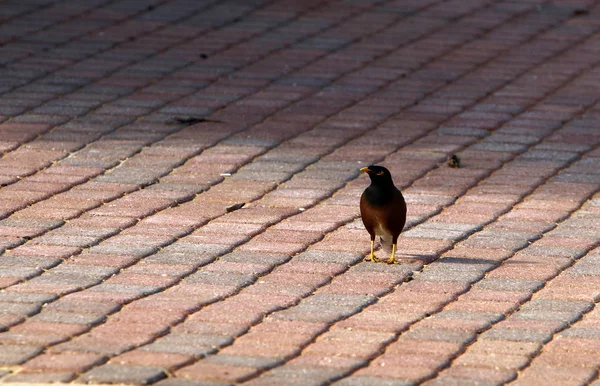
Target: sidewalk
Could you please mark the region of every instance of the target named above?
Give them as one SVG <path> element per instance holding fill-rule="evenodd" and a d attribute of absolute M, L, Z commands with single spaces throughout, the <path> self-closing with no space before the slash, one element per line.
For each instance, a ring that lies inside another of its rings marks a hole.
<path fill-rule="evenodd" d="M 281 385 L 390 386 L 421 385 L 600 385 L 600 185 L 600 0 L 143 0 L 7 0 L 0 7 L 0 383 L 90 383 L 170 386 Z M 398 265 L 364 262 L 370 240 L 360 221 L 358 200 L 369 180 L 358 168 L 381 163 L 390 169 L 408 204 L 408 223 L 398 242 Z M 445 160 L 454 153 L 461 158 L 461 168 L 450 168 Z"/>

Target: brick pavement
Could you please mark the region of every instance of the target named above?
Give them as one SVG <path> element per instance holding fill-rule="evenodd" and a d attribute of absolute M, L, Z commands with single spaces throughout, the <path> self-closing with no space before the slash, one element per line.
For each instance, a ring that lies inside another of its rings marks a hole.
<path fill-rule="evenodd" d="M 162 386 L 287 385 L 599 385 L 600 314 L 595 306 L 600 297 L 600 129 L 600 2 L 589 0 L 350 0 L 212 0 L 78 1 L 37 0 L 0 2 L 0 198 L 0 383 L 52 382 L 154 384 Z M 370 243 L 358 217 L 358 198 L 369 180 L 357 170 L 370 162 L 387 165 L 408 201 L 408 223 L 399 241 L 398 266 L 362 262 Z M 445 159 L 454 152 L 462 158 L 462 168 L 447 168 Z M 229 213 L 228 206 L 244 202 L 245 207 Z M 191 125 L 176 119 L 201 118 Z"/>

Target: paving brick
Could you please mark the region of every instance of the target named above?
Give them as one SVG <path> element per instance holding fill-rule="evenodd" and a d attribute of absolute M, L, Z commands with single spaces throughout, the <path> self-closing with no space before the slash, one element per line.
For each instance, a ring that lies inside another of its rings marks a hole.
<path fill-rule="evenodd" d="M 352 376 L 344 378 L 336 383 L 336 385 L 343 386 L 360 386 L 364 385 L 383 386 L 406 386 L 415 385 L 414 381 L 408 380 L 396 379 L 392 379 L 385 377 L 380 377 L 364 375 L 352 375 Z"/>
<path fill-rule="evenodd" d="M 67 383 L 75 379 L 76 374 L 69 372 L 46 372 L 42 373 L 34 372 L 30 373 L 23 371 L 18 373 L 5 377 L 3 381 L 9 383 L 25 384 L 32 383 Z"/>
<path fill-rule="evenodd" d="M 462 342 L 467 343 L 474 339 L 474 334 L 470 332 L 453 330 L 442 329 L 420 328 L 415 329 L 411 329 L 403 335 L 407 338 L 405 339 L 428 340 L 438 340 L 448 342 Z"/>
<path fill-rule="evenodd" d="M 474 288 L 481 289 L 499 291 L 530 291 L 532 292 L 537 290 L 543 286 L 543 282 L 539 280 L 532 280 L 517 278 L 497 278 L 499 277 L 491 278 L 487 277 L 475 284 Z"/>
<path fill-rule="evenodd" d="M 534 384 L 532 385 L 541 384 L 547 382 L 581 383 L 586 383 L 594 377 L 594 372 L 592 369 L 576 367 L 557 366 L 553 367 L 541 365 L 543 366 L 530 366 L 515 382 L 515 384 Z"/>
<path fill-rule="evenodd" d="M 102 322 L 105 320 L 105 316 L 100 314 L 78 313 L 55 311 L 47 311 L 49 312 L 44 312 L 37 315 L 31 319 L 39 322 L 60 323 L 75 324 L 90 325 L 94 325 Z"/>
<path fill-rule="evenodd" d="M 170 334 L 157 340 L 151 344 L 143 348 L 144 351 L 148 351 L 160 353 L 165 353 L 180 354 L 194 356 L 200 356 L 214 352 L 216 347 L 227 345 L 233 341 L 231 337 L 214 335 L 188 334 Z"/>
<path fill-rule="evenodd" d="M 11 329 L 12 332 L 21 333 L 46 333 L 66 337 L 77 335 L 88 330 L 89 329 L 88 325 L 51 322 L 41 322 L 30 320 L 19 325 L 15 326 Z"/>
<path fill-rule="evenodd" d="M 148 366 L 133 366 L 109 364 L 102 365 L 104 366 L 97 367 L 82 375 L 82 380 L 92 383 L 124 383 L 147 384 L 155 382 L 166 377 L 166 375 L 162 369 Z"/>
<path fill-rule="evenodd" d="M 105 358 L 97 354 L 85 353 L 45 353 L 27 362 L 23 367 L 30 371 L 41 371 L 55 373 L 63 372 L 78 373 L 86 371 L 93 366 L 104 362 Z"/>
<path fill-rule="evenodd" d="M 162 386 L 231 386 L 232 384 L 230 383 L 218 381 L 197 380 L 182 378 L 169 377 L 158 382 L 155 384 Z"/>
<path fill-rule="evenodd" d="M 505 383 L 512 380 L 516 377 L 516 373 L 514 371 L 506 369 L 495 369 L 482 367 L 460 366 L 452 366 L 452 367 L 444 371 L 444 375 L 453 378 L 458 378 L 460 379 L 490 381 L 498 383 Z"/>
<path fill-rule="evenodd" d="M 468 353 L 462 355 L 456 359 L 454 363 L 457 365 L 472 366 L 508 369 L 518 370 L 521 369 L 529 364 L 530 358 L 527 356 L 491 353 L 476 353 L 472 354 Z"/>
<path fill-rule="evenodd" d="M 0 353 L 0 362 L 4 366 L 13 366 L 18 365 L 23 363 L 42 352 L 43 348 L 38 346 L 26 345 L 3 345 L 2 353 Z"/>
<path fill-rule="evenodd" d="M 503 329 L 493 329 L 489 330 L 482 334 L 482 339 L 499 340 L 506 341 L 529 342 L 534 342 L 544 343 L 551 339 L 552 334 L 547 332 L 532 330 L 525 330 Z"/>
<path fill-rule="evenodd" d="M 185 354 L 160 352 L 142 351 L 132 351 L 124 353 L 112 359 L 111 363 L 122 365 L 144 366 L 148 366 L 170 370 L 189 364 L 193 361 L 193 357 Z"/>
<path fill-rule="evenodd" d="M 177 371 L 175 374 L 186 378 L 200 379 L 224 381 L 235 382 L 243 379 L 256 373 L 258 369 L 247 366 L 240 366 L 225 364 L 203 362 L 199 362 L 189 366 L 185 367 Z"/>

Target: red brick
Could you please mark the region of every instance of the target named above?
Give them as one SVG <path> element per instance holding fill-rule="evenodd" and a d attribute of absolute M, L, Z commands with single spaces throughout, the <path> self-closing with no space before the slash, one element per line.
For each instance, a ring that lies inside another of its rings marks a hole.
<path fill-rule="evenodd" d="M 368 367 L 359 370 L 354 374 L 357 376 L 372 376 L 384 378 L 396 378 L 409 380 L 417 382 L 426 379 L 435 373 L 435 369 L 422 366 L 377 366 L 372 365 Z"/>
<path fill-rule="evenodd" d="M 27 333 L 31 332 L 36 333 L 48 333 L 68 337 L 80 334 L 90 329 L 88 326 L 80 324 L 58 323 L 45 322 L 28 320 L 28 321 L 12 328 L 11 331 L 22 333 Z"/>
<path fill-rule="evenodd" d="M 517 372 L 507 369 L 497 369 L 482 367 L 461 366 L 455 365 L 443 371 L 441 375 L 454 378 L 474 380 L 478 380 L 490 382 L 505 383 L 515 378 Z"/>
<path fill-rule="evenodd" d="M 531 293 L 527 291 L 502 291 L 481 289 L 473 288 L 468 292 L 462 295 L 461 296 L 461 300 L 476 301 L 492 301 L 505 302 L 516 303 L 520 304 L 531 298 Z"/>
<path fill-rule="evenodd" d="M 367 312 L 363 311 L 346 319 L 339 321 L 336 325 L 341 328 L 360 328 L 372 331 L 391 332 L 397 332 L 405 330 L 414 322 L 422 318 L 422 314 L 408 314 L 377 312 Z"/>
<path fill-rule="evenodd" d="M 528 356 L 521 355 L 501 354 L 496 353 L 492 355 L 488 353 L 467 353 L 458 357 L 452 364 L 458 366 L 463 365 L 467 366 L 488 367 L 498 369 L 507 369 L 518 370 L 528 365 L 530 360 Z"/>
<path fill-rule="evenodd" d="M 30 360 L 23 365 L 24 368 L 29 370 L 54 372 L 67 371 L 77 373 L 84 372 L 93 366 L 103 363 L 107 359 L 101 355 L 93 353 L 67 353 L 69 352 L 55 353 L 51 352 L 49 353 L 44 353 Z"/>
<path fill-rule="evenodd" d="M 525 369 L 514 384 L 517 385 L 541 385 L 555 384 L 558 382 L 569 384 L 584 384 L 595 377 L 596 374 L 595 369 L 591 368 L 560 366 L 535 365 Z"/>
<path fill-rule="evenodd" d="M 535 360 L 535 366 L 567 367 L 571 367 L 580 368 L 578 367 L 596 368 L 600 363 L 600 358 L 594 355 L 590 355 L 583 353 L 570 352 L 566 350 L 554 350 L 543 351 Z"/>
<path fill-rule="evenodd" d="M 536 342 L 514 341 L 490 340 L 480 340 L 468 347 L 467 352 L 473 353 L 506 354 L 528 356 L 532 356 L 541 349 L 541 345 Z"/>
<path fill-rule="evenodd" d="M 157 275 L 140 274 L 125 272 L 121 272 L 112 277 L 105 281 L 105 283 L 110 284 L 126 284 L 146 286 L 163 287 L 170 286 L 178 281 L 177 277 Z"/>
<path fill-rule="evenodd" d="M 252 342 L 249 341 L 245 342 L 236 342 L 232 345 L 224 348 L 221 352 L 221 354 L 259 357 L 276 358 L 284 358 L 298 352 L 298 347 L 294 345 L 286 345 L 278 344 L 275 342 L 268 344 L 257 342 Z"/>
<path fill-rule="evenodd" d="M 64 259 L 72 256 L 79 253 L 82 250 L 79 248 L 66 246 L 48 245 L 29 245 L 31 244 L 21 246 L 11 252 L 16 255 L 23 256 L 39 256 L 57 258 Z"/>
<path fill-rule="evenodd" d="M 315 367 L 325 367 L 346 369 L 355 367 L 364 364 L 365 360 L 358 358 L 344 357 L 336 356 L 338 355 L 327 356 L 320 354 L 314 355 L 302 353 L 302 355 L 292 359 L 287 364 L 291 366 L 308 367 L 314 368 Z"/>
<path fill-rule="evenodd" d="M 111 359 L 110 363 L 130 365 L 160 367 L 168 370 L 172 370 L 188 364 L 194 361 L 192 356 L 176 353 L 155 352 L 149 351 L 134 350 L 129 352 L 124 353 Z"/>
<path fill-rule="evenodd" d="M 383 342 L 379 343 L 371 343 L 351 341 L 346 342 L 337 340 L 318 340 L 314 343 L 313 343 L 304 349 L 303 353 L 314 355 L 320 355 L 331 356 L 335 355 L 339 356 L 357 358 L 368 358 L 376 354 L 383 347 Z"/>
<path fill-rule="evenodd" d="M 212 363 L 201 361 L 176 371 L 174 375 L 186 378 L 208 380 L 235 382 L 240 381 L 247 377 L 256 373 L 258 369 L 253 367 L 243 366 L 238 366 L 216 363 Z"/>

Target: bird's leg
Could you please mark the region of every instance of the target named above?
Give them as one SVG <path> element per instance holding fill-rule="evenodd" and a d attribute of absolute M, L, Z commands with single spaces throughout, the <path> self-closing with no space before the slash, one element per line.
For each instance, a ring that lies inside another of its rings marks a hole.
<path fill-rule="evenodd" d="M 374 256 L 374 237 L 372 240 L 371 238 L 370 253 L 369 257 L 365 258 L 365 261 L 369 261 L 376 262 L 380 261 Z"/>
<path fill-rule="evenodd" d="M 387 261 L 388 264 L 398 264 L 397 260 L 395 258 L 396 248 L 396 244 L 395 242 L 392 246 L 392 249 L 391 256 Z"/>

